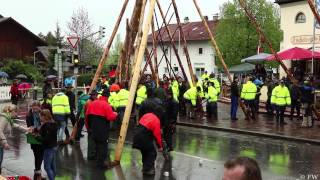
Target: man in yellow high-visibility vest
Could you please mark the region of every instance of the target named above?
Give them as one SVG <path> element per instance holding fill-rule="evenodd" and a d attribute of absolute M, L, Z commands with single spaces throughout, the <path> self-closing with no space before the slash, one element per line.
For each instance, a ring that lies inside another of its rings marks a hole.
<path fill-rule="evenodd" d="M 281 125 L 287 124 L 284 121 L 284 114 L 286 107 L 287 106 L 291 105 L 291 100 L 290 93 L 287 87 L 285 86 L 284 81 L 285 80 L 280 80 L 280 85 L 276 86 L 272 91 L 271 102 L 272 105 L 273 103 L 276 107 L 276 121 Z"/>
<path fill-rule="evenodd" d="M 243 85 L 241 93 L 241 99 L 245 101 L 244 102 L 248 109 L 250 109 L 251 115 L 252 115 L 252 119 L 255 119 L 255 108 L 254 104 L 257 91 L 257 89 L 256 85 L 252 82 L 253 80 L 253 78 L 252 77 L 248 77 L 248 79 L 246 83 L 244 84 Z"/>

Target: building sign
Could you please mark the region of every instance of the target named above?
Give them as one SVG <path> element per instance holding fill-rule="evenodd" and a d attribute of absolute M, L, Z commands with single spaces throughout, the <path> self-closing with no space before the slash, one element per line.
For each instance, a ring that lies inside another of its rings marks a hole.
<path fill-rule="evenodd" d="M 313 36 L 311 35 L 303 35 L 299 36 L 295 36 L 291 37 L 291 42 L 293 45 L 304 44 L 312 44 L 313 42 Z M 316 34 L 315 37 L 315 44 L 320 44 L 320 34 Z"/>

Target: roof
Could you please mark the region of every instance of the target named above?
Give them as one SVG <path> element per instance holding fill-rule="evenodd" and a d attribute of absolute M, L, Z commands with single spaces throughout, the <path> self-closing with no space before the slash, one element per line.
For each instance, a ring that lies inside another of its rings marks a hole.
<path fill-rule="evenodd" d="M 296 2 L 303 1 L 305 0 L 275 0 L 275 3 L 280 4 L 278 5 L 284 4 Z"/>
<path fill-rule="evenodd" d="M 182 23 L 183 32 L 184 32 L 187 41 L 201 41 L 206 40 L 206 41 L 210 39 L 209 35 L 202 21 L 196 21 L 198 22 L 194 22 Z M 176 32 L 173 37 L 173 39 L 175 42 L 179 41 L 180 37 L 179 36 L 179 29 L 178 24 L 169 24 L 168 27 L 172 35 L 175 31 Z M 159 39 L 161 38 L 163 42 L 170 42 L 170 39 L 165 27 L 160 28 L 162 29 L 156 31 L 155 33 L 156 37 L 160 31 Z M 207 21 L 210 28 L 212 31 L 216 26 L 219 20 L 209 20 L 211 21 Z M 152 36 L 151 33 L 148 37 L 148 43 L 152 43 Z"/>
<path fill-rule="evenodd" d="M 4 17 L 0 15 L 0 25 L 6 23 L 6 22 L 10 22 L 16 24 L 16 25 L 21 27 L 21 29 L 25 30 L 27 33 L 34 37 L 36 41 L 38 44 L 38 46 L 47 46 L 47 43 L 44 41 L 39 37 L 26 28 L 22 25 L 13 19 L 14 18 L 8 17 Z"/>

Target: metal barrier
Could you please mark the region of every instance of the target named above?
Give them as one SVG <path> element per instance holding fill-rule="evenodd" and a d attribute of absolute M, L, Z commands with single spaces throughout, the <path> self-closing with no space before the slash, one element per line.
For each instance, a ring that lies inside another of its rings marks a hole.
<path fill-rule="evenodd" d="M 4 101 L 12 99 L 11 98 L 10 89 L 12 88 L 9 86 L 0 86 L 0 101 Z"/>

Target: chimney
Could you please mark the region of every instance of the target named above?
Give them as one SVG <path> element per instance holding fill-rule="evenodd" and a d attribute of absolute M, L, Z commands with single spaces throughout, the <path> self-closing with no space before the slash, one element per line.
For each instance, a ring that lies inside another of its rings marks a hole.
<path fill-rule="evenodd" d="M 184 19 L 184 23 L 189 23 L 189 17 L 185 17 Z"/>
<path fill-rule="evenodd" d="M 204 18 L 207 22 L 208 20 L 208 16 L 204 16 Z"/>
<path fill-rule="evenodd" d="M 219 14 L 217 13 L 213 15 L 213 21 L 217 21 L 219 17 Z"/>

